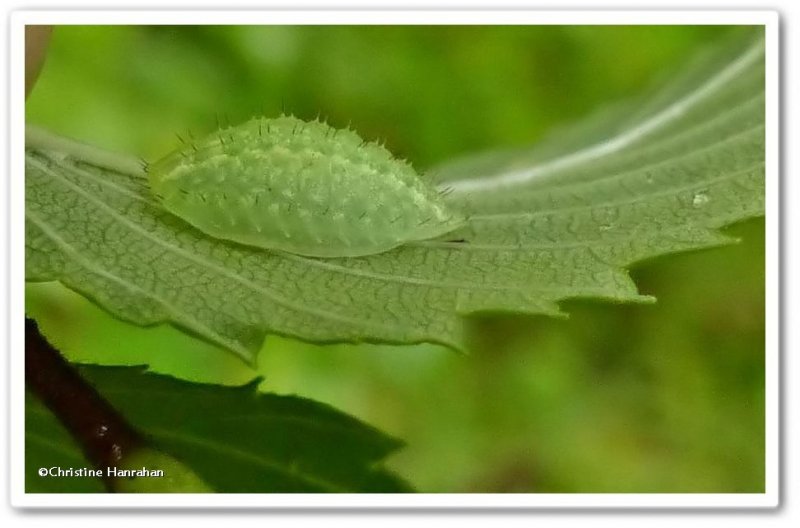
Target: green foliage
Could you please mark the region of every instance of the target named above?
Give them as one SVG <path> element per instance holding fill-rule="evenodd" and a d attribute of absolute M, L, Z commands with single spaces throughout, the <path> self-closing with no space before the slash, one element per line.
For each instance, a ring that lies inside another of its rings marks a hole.
<path fill-rule="evenodd" d="M 528 145 L 556 126 L 579 117 L 605 103 L 637 94 L 657 77 L 667 76 L 698 48 L 731 31 L 729 26 L 652 26 L 108 26 L 63 26 L 55 30 L 45 69 L 26 104 L 26 119 L 64 135 L 121 152 L 135 152 L 151 162 L 176 146 L 175 131 L 186 137 L 187 127 L 198 137 L 213 130 L 216 121 L 238 123 L 257 113 L 272 117 L 284 110 L 308 120 L 320 113 L 338 128 L 352 122 L 364 139 L 386 139 L 389 150 L 424 168 L 462 153 L 508 145 Z"/>
<path fill-rule="evenodd" d="M 227 387 L 190 383 L 146 372 L 141 368 L 124 368 L 81 366 L 80 373 L 158 449 L 175 457 L 177 461 L 151 451 L 128 464 L 144 464 L 150 469 L 175 469 L 183 463 L 217 492 L 399 492 L 410 491 L 405 483 L 381 467 L 382 460 L 400 446 L 399 442 L 358 421 L 321 404 L 300 398 L 257 393 L 253 383 L 238 387 Z M 41 467 L 88 467 L 79 449 L 53 416 L 33 396 L 26 400 L 26 489 L 30 492 L 102 492 L 99 481 L 91 478 L 41 478 L 35 472 Z M 163 491 L 137 484 L 136 489 L 129 487 L 122 491 Z M 155 483 L 166 491 L 171 490 L 162 483 Z M 196 488 L 197 482 L 194 476 L 189 483 Z M 159 460 L 167 465 L 157 466 Z"/>
<path fill-rule="evenodd" d="M 388 463 L 422 491 L 451 492 L 620 493 L 759 493 L 764 491 L 765 464 L 764 349 L 764 219 L 754 219 L 724 230 L 741 243 L 657 259 L 632 269 L 632 276 L 643 291 L 658 297 L 658 302 L 647 306 L 575 300 L 564 303 L 570 318 L 492 316 L 475 322 L 473 352 L 464 357 L 442 348 L 426 345 L 399 347 L 371 345 L 312 346 L 289 339 L 269 338 L 259 358 L 259 371 L 265 373 L 263 390 L 294 393 L 331 404 L 405 440 L 408 445 Z"/>
<path fill-rule="evenodd" d="M 112 479 L 114 492 L 121 493 L 210 493 L 214 491 L 185 464 L 179 460 L 159 450 L 148 447 L 142 447 L 127 456 L 117 467 L 117 475 Z M 136 475 L 143 470 L 150 472 L 157 470 L 163 471 L 163 475 L 157 477 L 149 475 Z"/>
<path fill-rule="evenodd" d="M 651 300 L 637 292 L 624 267 L 647 258 L 726 242 L 715 229 L 763 213 L 764 164 L 763 41 L 759 38 L 737 38 L 727 46 L 699 58 L 665 88 L 633 106 L 590 120 L 523 154 L 491 154 L 439 168 L 433 174 L 454 207 L 469 212 L 469 225 L 447 236 L 459 242 L 433 241 L 409 244 L 388 253 L 368 257 L 324 260 L 257 250 L 211 239 L 170 215 L 151 200 L 135 161 L 36 133 L 29 138 L 26 167 L 27 277 L 34 281 L 58 280 L 91 298 L 122 319 L 141 325 L 169 321 L 252 360 L 267 332 L 313 341 L 435 342 L 465 348 L 464 316 L 482 312 L 507 312 L 557 315 L 557 301 L 578 297 L 597 297 L 620 302 Z"/>
<path fill-rule="evenodd" d="M 723 231 L 743 243 L 649 261 L 630 270 L 641 291 L 660 300 L 648 306 L 571 301 L 562 304 L 572 318 L 516 317 L 469 318 L 471 330 L 481 339 L 466 358 L 438 346 L 316 345 L 271 336 L 259 354 L 258 371 L 266 376 L 260 390 L 298 395 L 326 402 L 406 440 L 409 445 L 388 462 L 424 492 L 760 492 L 764 484 L 764 221 L 756 219 Z M 655 81 L 671 79 L 695 50 L 731 31 L 727 26 L 399 27 L 208 27 L 74 26 L 57 28 L 42 77 L 26 104 L 27 121 L 88 142 L 154 160 L 177 145 L 174 133 L 204 135 L 214 128 L 215 112 L 223 122 L 239 122 L 254 114 L 277 115 L 282 108 L 311 120 L 320 112 L 338 128 L 351 123 L 366 139 L 385 139 L 389 149 L 423 169 L 461 153 L 490 148 L 531 144 L 558 125 L 584 115 L 601 104 L 634 96 Z M 253 377 L 253 371 L 235 357 L 166 324 L 144 327 L 125 323 L 57 282 L 27 284 L 25 309 L 66 356 L 77 362 L 139 365 L 193 381 L 240 384 Z M 69 446 L 52 428 L 46 437 Z"/>

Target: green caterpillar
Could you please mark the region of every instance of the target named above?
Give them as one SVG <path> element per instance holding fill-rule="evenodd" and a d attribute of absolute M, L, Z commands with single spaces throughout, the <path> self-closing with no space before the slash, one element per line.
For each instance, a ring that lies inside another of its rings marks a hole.
<path fill-rule="evenodd" d="M 288 115 L 272 119 L 256 118 L 185 146 L 147 167 L 152 191 L 166 209 L 208 235 L 252 246 L 314 257 L 348 257 L 369 255 L 384 252 L 408 242 L 429 239 L 448 233 L 464 224 L 465 217 L 449 209 L 438 192 L 422 180 L 408 163 L 397 160 L 382 146 L 364 142 L 354 131 L 335 129 L 320 121 L 305 122 Z"/>

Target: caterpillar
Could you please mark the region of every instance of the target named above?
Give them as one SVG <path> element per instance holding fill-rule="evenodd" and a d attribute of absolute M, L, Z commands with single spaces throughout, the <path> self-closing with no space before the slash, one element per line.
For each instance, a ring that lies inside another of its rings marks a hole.
<path fill-rule="evenodd" d="M 147 167 L 150 190 L 164 208 L 209 236 L 251 246 L 313 257 L 353 257 L 382 253 L 409 242 L 434 238 L 452 231 L 463 225 L 467 218 L 449 208 L 438 191 L 424 181 L 407 162 L 395 159 L 389 151 L 376 143 L 366 142 L 350 129 L 336 129 L 318 120 L 307 122 L 291 116 L 282 115 L 276 118 L 255 118 L 237 126 L 222 129 L 202 140 L 190 142 Z"/>

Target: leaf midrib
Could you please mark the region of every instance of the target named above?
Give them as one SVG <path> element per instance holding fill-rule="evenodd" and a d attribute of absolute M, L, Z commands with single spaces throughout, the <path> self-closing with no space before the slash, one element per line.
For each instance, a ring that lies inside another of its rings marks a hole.
<path fill-rule="evenodd" d="M 45 165 L 34 159 L 28 158 L 41 170 L 55 177 L 103 211 L 110 217 L 118 221 L 129 229 L 180 257 L 193 262 L 214 272 L 227 277 L 258 293 L 262 293 L 277 304 L 297 312 L 305 313 L 338 322 L 356 326 L 360 324 L 371 328 L 390 329 L 394 326 L 368 320 L 342 316 L 325 311 L 314 309 L 306 305 L 291 302 L 269 289 L 262 287 L 224 267 L 219 266 L 169 243 L 163 240 L 137 225 L 118 213 L 112 208 L 85 191 L 80 187 L 58 173 L 51 170 Z"/>
<path fill-rule="evenodd" d="M 229 347 L 237 353 L 246 358 L 250 356 L 250 351 L 242 347 L 235 342 L 230 341 L 188 314 L 154 293 L 143 289 L 125 279 L 110 272 L 101 267 L 96 266 L 90 261 L 82 256 L 79 251 L 68 242 L 60 237 L 50 225 L 31 211 L 26 209 L 25 216 L 29 219 L 49 238 L 71 256 L 72 260 L 88 271 L 100 275 L 130 291 L 138 293 L 157 302 L 175 322 L 195 331 L 201 336 L 206 331 L 208 336 L 224 347 Z"/>
<path fill-rule="evenodd" d="M 685 114 L 687 110 L 710 95 L 729 78 L 733 78 L 760 58 L 764 49 L 764 40 L 759 40 L 734 60 L 696 89 L 644 121 L 616 136 L 552 160 L 536 168 L 527 170 L 528 175 L 520 181 L 528 182 L 559 169 L 562 166 L 577 165 L 585 161 L 591 161 L 621 150 L 660 127 Z M 502 179 L 510 179 L 510 175 L 521 171 L 512 171 L 493 176 L 490 180 L 484 180 L 484 187 L 511 187 L 521 182 L 516 180 L 511 184 L 504 183 Z M 447 187 L 454 188 L 455 192 L 464 193 L 463 187 L 481 187 L 480 180 L 468 180 L 447 181 Z"/>
<path fill-rule="evenodd" d="M 149 427 L 146 431 L 158 441 L 158 438 L 181 442 L 214 452 L 226 454 L 230 457 L 254 463 L 266 469 L 280 473 L 291 479 L 298 480 L 315 487 L 321 488 L 333 492 L 345 493 L 354 491 L 334 483 L 303 471 L 299 471 L 297 467 L 288 466 L 277 459 L 267 456 L 261 453 L 256 453 L 246 450 L 232 447 L 223 443 L 205 438 L 201 439 L 197 437 L 178 433 L 164 429 Z"/>
<path fill-rule="evenodd" d="M 758 124 L 724 137 L 714 142 L 699 148 L 692 149 L 680 155 L 675 156 L 633 169 L 621 172 L 609 174 L 603 177 L 564 185 L 533 189 L 525 194 L 526 199 L 551 194 L 555 192 L 577 194 L 576 191 L 589 187 L 608 184 L 615 181 L 629 178 L 633 175 L 650 171 L 661 166 L 668 166 L 678 161 L 682 161 L 708 152 L 728 143 L 738 141 L 749 134 L 753 134 L 758 129 L 765 129 L 765 124 Z M 511 217 L 519 214 L 524 215 L 536 213 L 486 213 L 471 215 L 468 219 L 485 219 Z M 558 212 L 560 208 L 542 209 L 536 212 Z"/>

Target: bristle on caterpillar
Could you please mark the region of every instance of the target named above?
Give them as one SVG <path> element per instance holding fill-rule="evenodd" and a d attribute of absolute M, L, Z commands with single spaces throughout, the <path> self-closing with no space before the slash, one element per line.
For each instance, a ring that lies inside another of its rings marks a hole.
<path fill-rule="evenodd" d="M 276 118 L 256 118 L 238 126 L 221 129 L 202 140 L 179 138 L 182 147 L 149 166 L 147 171 L 152 191 L 166 209 L 208 235 L 252 246 L 317 257 L 362 256 L 384 252 L 408 242 L 434 238 L 452 231 L 464 224 L 465 218 L 445 205 L 439 192 L 422 180 L 407 162 L 396 160 L 388 150 L 374 142 L 366 142 L 350 129 L 335 129 L 320 121 L 305 122 L 289 115 Z"/>

